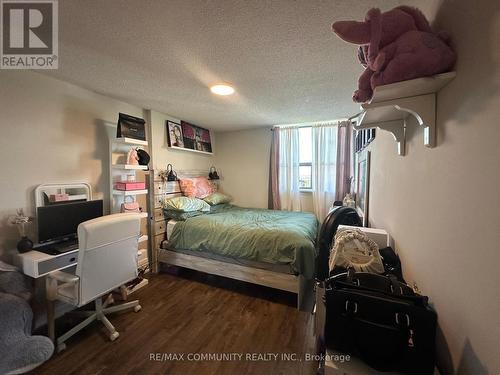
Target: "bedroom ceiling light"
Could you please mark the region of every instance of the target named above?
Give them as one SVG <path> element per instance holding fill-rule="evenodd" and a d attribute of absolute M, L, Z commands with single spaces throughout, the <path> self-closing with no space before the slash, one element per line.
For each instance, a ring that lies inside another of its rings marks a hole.
<path fill-rule="evenodd" d="M 235 91 L 233 87 L 227 84 L 217 84 L 212 86 L 211 85 L 210 89 L 212 93 L 223 96 L 232 95 Z"/>

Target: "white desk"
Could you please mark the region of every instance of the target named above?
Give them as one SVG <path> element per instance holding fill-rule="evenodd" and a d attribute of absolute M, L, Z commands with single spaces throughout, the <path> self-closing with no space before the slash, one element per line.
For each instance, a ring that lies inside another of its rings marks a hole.
<path fill-rule="evenodd" d="M 21 269 L 23 273 L 30 277 L 37 278 L 44 276 L 51 272 L 64 269 L 76 265 L 78 257 L 78 248 L 58 255 L 51 255 L 38 251 L 34 250 L 21 254 L 16 254 L 14 257 L 14 264 Z"/>

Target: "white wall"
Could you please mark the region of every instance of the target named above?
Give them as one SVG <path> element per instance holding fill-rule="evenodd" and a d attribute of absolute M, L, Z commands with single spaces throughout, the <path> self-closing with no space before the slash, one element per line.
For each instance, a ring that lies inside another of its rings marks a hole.
<path fill-rule="evenodd" d="M 34 214 L 33 192 L 36 185 L 43 183 L 85 181 L 91 183 L 96 198 L 108 200 L 109 179 L 108 164 L 108 132 L 115 131 L 104 123 L 116 124 L 119 111 L 142 117 L 143 113 L 142 108 L 103 96 L 67 83 L 31 71 L 0 71 L 0 158 L 2 162 L 2 177 L 0 184 L 0 257 L 6 258 L 6 251 L 14 249 L 19 238 L 17 230 L 7 224 L 9 215 L 15 214 L 17 208 L 24 208 L 27 213 Z"/>
<path fill-rule="evenodd" d="M 414 1 L 413 5 L 421 6 L 431 19 L 436 15 L 436 25 L 452 35 L 458 53 L 457 78 L 441 91 L 438 97 L 438 148 L 426 149 L 422 143 L 422 131 L 413 125 L 408 134 L 407 157 L 397 157 L 394 141 L 389 134 L 379 131 L 376 139 L 370 147 L 372 154 L 370 201 L 370 221 L 373 226 L 385 228 L 391 233 L 403 262 L 403 269 L 409 281 L 416 281 L 423 293 L 429 295 L 439 315 L 440 332 L 438 341 L 440 362 L 445 373 L 470 374 L 500 373 L 500 359 L 498 355 L 500 345 L 500 273 L 497 268 L 500 261 L 500 191 L 500 126 L 500 55 L 498 48 L 500 41 L 500 3 L 496 1 L 451 1 Z"/>

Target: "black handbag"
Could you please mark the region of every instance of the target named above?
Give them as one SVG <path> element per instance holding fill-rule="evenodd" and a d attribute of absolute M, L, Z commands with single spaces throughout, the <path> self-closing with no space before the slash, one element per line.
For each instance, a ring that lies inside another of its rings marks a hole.
<path fill-rule="evenodd" d="M 145 150 L 138 148 L 136 149 L 137 153 L 138 161 L 139 165 L 148 165 L 150 161 L 150 156 Z"/>
<path fill-rule="evenodd" d="M 117 126 L 117 138 L 126 137 L 146 141 L 145 128 L 145 120 L 141 118 L 136 117 L 121 113 L 119 113 L 119 118 Z"/>
<path fill-rule="evenodd" d="M 168 164 L 166 168 L 166 180 L 169 181 L 177 181 L 177 175 L 173 168 L 171 164 Z"/>
<path fill-rule="evenodd" d="M 209 175 L 208 176 L 210 180 L 218 180 L 221 178 L 218 175 L 216 168 L 213 166 L 212 166 L 209 171 Z"/>
<path fill-rule="evenodd" d="M 325 303 L 326 307 L 325 338 L 327 347 L 358 357 L 375 369 L 381 371 L 397 371 L 408 374 L 433 374 L 435 362 L 436 313 L 428 306 L 427 297 L 416 294 L 406 285 L 394 278 L 349 270 L 347 274 L 341 274 L 326 280 Z"/>

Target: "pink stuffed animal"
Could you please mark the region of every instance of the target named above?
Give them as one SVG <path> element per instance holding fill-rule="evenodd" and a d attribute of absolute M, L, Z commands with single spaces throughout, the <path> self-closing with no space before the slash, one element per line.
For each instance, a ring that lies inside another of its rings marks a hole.
<path fill-rule="evenodd" d="M 401 81 L 438 74 L 449 71 L 453 66 L 457 57 L 448 44 L 448 36 L 443 33 L 434 33 L 425 17 L 418 9 L 406 6 L 400 6 L 382 14 L 378 8 L 369 9 L 364 22 L 348 21 L 339 21 L 332 24 L 332 29 L 339 37 L 348 42 L 361 45 L 359 52 L 359 59 L 366 69 L 358 79 L 358 88 L 353 95 L 354 102 L 368 102 L 371 98 L 375 87 Z"/>

